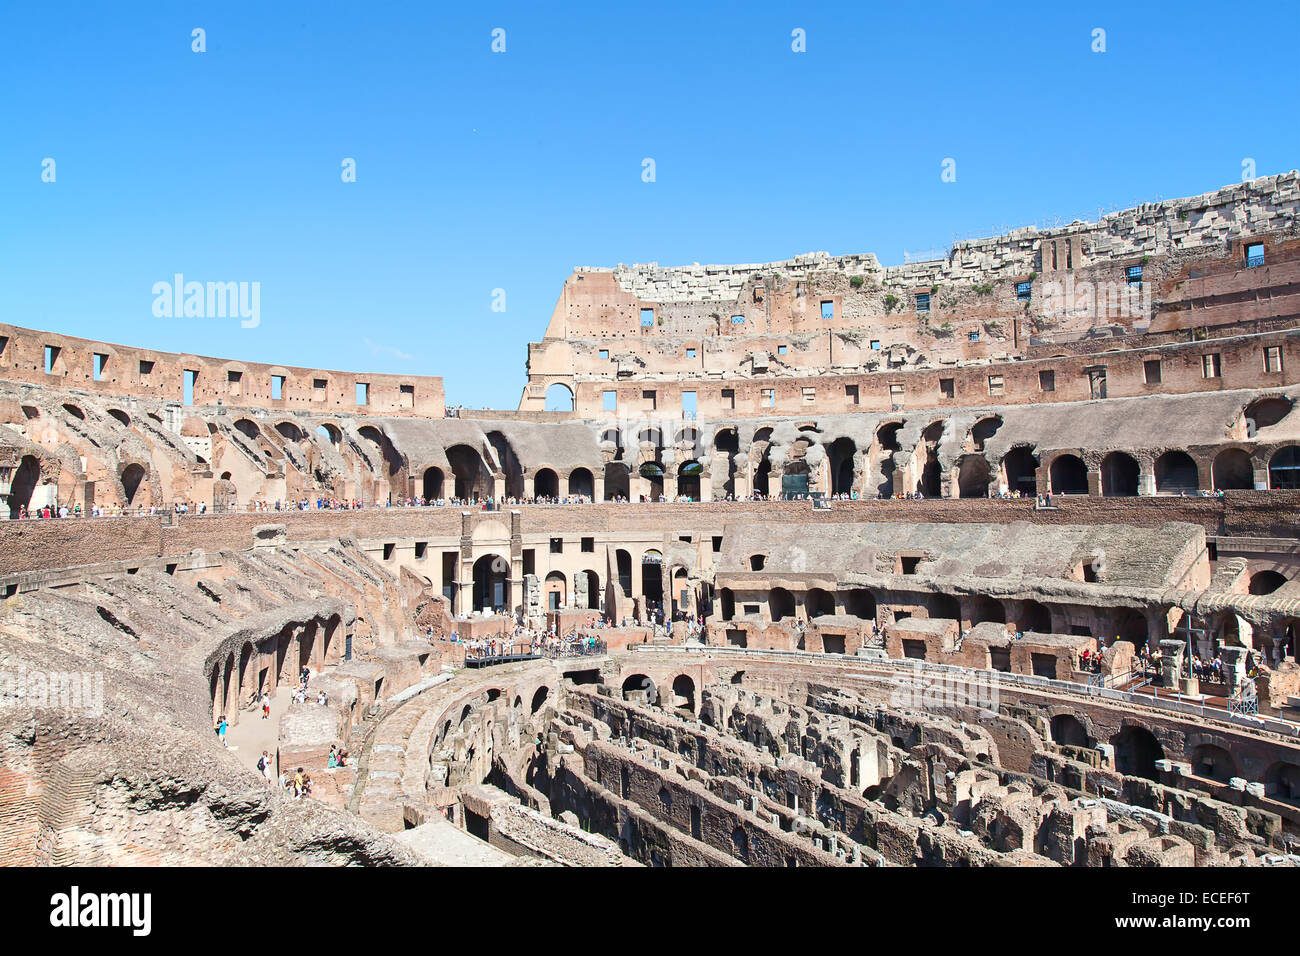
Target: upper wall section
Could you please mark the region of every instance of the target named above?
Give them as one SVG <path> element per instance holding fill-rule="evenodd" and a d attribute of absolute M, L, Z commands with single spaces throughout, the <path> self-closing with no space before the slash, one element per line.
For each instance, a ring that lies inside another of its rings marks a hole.
<path fill-rule="evenodd" d="M 581 383 L 628 383 L 865 374 L 1007 361 L 1068 351 L 1080 354 L 1295 327 L 1300 312 L 1300 175 L 1294 171 L 1191 197 L 1142 206 L 1053 230 L 1021 229 L 999 237 L 958 243 L 944 259 L 883 268 L 873 255 L 839 256 L 815 253 L 776 263 L 662 268 L 657 264 L 577 269 L 566 281 L 542 342 L 529 344 L 529 379 L 519 409 L 542 409 L 547 387 L 561 383 L 576 393 Z M 579 404 L 580 415 L 600 411 Z"/>
<path fill-rule="evenodd" d="M 441 417 L 446 412 L 442 377 L 390 375 L 310 369 L 172 353 L 106 343 L 0 324 L 0 379 L 116 397 L 129 396 L 183 404 L 187 372 L 193 373 L 192 404 L 196 406 L 235 405 L 281 410 L 303 409 L 321 413 L 353 412 L 371 414 Z M 358 385 L 366 385 L 366 403 L 358 404 Z"/>

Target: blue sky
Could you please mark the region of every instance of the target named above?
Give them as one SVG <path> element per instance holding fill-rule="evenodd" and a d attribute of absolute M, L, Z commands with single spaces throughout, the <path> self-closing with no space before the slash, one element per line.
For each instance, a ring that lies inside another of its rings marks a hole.
<path fill-rule="evenodd" d="M 887 265 L 965 237 L 1146 200 L 1199 193 L 1241 180 L 1246 158 L 1265 176 L 1300 166 L 1293 83 L 1278 80 L 1277 52 L 1298 48 L 1300 21 L 1287 3 L 1237 18 L 1218 5 L 888 4 L 697 4 L 449 5 L 430 3 L 9 3 L 0 8 L 0 321 L 158 349 L 325 368 L 444 376 L 449 402 L 513 409 L 523 384 L 527 342 L 541 337 L 565 277 L 575 265 L 768 261 L 816 250 L 874 253 Z M 235 319 L 154 317 L 152 286 L 180 271 L 188 280 L 260 282 L 261 325 L 247 330 Z M 357 182 L 341 182 L 343 159 L 356 159 Z M 941 182 L 943 159 L 956 159 L 957 182 Z M 206 53 L 191 51 L 193 28 L 206 30 Z M 492 53 L 492 29 L 505 29 L 506 53 Z M 656 182 L 641 181 L 643 158 L 655 159 Z M 791 51 L 793 29 L 806 31 L 806 53 Z M 1091 51 L 1093 29 L 1105 29 L 1106 52 Z M 44 159 L 55 159 L 56 182 L 41 182 Z M 492 311 L 493 289 L 505 289 L 506 312 Z"/>

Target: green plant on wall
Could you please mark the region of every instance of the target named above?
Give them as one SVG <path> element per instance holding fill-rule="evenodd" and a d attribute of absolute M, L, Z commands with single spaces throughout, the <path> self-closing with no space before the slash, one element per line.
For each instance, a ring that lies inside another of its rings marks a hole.
<path fill-rule="evenodd" d="M 863 276 L 859 275 L 855 275 L 850 278 L 850 284 L 852 288 L 857 289 L 861 288 L 864 284 L 865 280 Z"/>
<path fill-rule="evenodd" d="M 892 294 L 887 294 L 884 299 L 885 310 L 887 314 L 891 313 L 894 308 L 898 305 L 900 299 Z"/>

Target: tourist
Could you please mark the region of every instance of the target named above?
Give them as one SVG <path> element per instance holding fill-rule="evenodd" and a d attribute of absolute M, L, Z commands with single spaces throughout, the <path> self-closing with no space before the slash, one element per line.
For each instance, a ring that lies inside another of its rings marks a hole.
<path fill-rule="evenodd" d="M 223 714 L 219 719 L 216 729 L 216 732 L 223 746 L 228 746 L 226 738 L 228 727 L 226 718 Z"/>

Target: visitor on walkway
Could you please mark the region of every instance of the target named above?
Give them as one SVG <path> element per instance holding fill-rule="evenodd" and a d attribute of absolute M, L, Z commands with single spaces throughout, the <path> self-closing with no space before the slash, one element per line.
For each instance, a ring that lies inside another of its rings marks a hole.
<path fill-rule="evenodd" d="M 226 738 L 228 727 L 226 718 L 223 714 L 219 719 L 216 729 L 216 732 L 223 746 L 228 746 Z"/>

